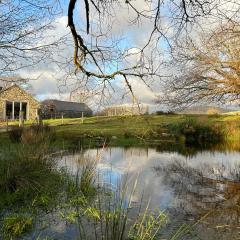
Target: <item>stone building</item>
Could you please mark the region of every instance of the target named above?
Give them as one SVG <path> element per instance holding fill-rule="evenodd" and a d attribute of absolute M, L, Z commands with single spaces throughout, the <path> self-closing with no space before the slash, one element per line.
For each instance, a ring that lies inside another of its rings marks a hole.
<path fill-rule="evenodd" d="M 33 120 L 37 118 L 38 116 L 38 112 L 40 107 L 40 103 L 35 99 L 34 99 L 32 95 L 28 93 L 20 87 L 15 84 L 11 86 L 6 88 L 0 88 L 0 121 L 6 121 L 7 119 L 11 120 L 15 120 L 19 119 L 19 118 L 22 113 L 23 119 L 28 120 Z"/>
<path fill-rule="evenodd" d="M 91 109 L 84 103 L 73 102 L 56 100 L 54 99 L 50 99 L 42 102 L 41 107 L 41 114 L 42 118 L 46 119 L 53 118 L 62 118 L 60 117 L 69 118 L 79 118 L 83 116 L 92 116 L 93 113 Z"/>

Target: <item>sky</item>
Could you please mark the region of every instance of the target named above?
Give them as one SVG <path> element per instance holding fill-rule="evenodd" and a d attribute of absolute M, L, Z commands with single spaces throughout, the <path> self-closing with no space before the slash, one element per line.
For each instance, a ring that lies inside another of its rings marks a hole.
<path fill-rule="evenodd" d="M 76 87 L 75 80 L 67 80 L 65 84 L 64 82 L 66 72 L 60 70 L 56 63 L 52 59 L 39 64 L 35 67 L 20 70 L 20 76 L 35 80 L 30 81 L 34 94 L 38 100 L 43 100 L 47 98 L 52 98 L 69 100 L 71 91 Z M 138 48 L 144 45 L 148 41 L 148 37 L 152 28 L 149 28 L 149 22 L 145 21 L 138 24 L 130 24 L 128 19 L 134 19 L 137 15 L 127 8 L 121 8 L 121 10 L 114 20 L 111 33 L 116 38 L 123 38 L 119 44 L 119 46 L 122 50 L 128 48 L 130 42 L 131 48 L 128 52 L 134 52 Z M 44 42 L 52 41 L 62 36 L 68 35 L 68 41 L 67 46 L 61 47 L 61 53 L 57 48 L 57 52 L 53 52 L 52 58 L 57 61 L 61 61 L 65 57 L 67 58 L 72 57 L 73 53 L 70 31 L 67 25 L 67 17 L 65 11 L 61 16 L 57 16 L 53 24 L 54 28 L 49 30 L 45 33 Z M 149 88 L 142 82 L 137 79 L 132 78 L 130 81 L 139 102 L 155 105 L 156 96 L 158 93 Z M 124 94 L 125 83 L 117 78 L 113 84 L 118 94 L 113 94 L 110 102 L 106 101 L 106 104 L 122 103 L 131 102 L 131 97 L 125 97 L 126 100 L 121 99 Z M 85 14 L 81 12 L 82 6 L 78 5 L 78 14 L 76 14 L 75 21 L 84 25 L 85 18 Z M 143 1 L 136 1 L 134 6 L 141 11 L 145 9 L 149 9 L 149 6 Z M 133 64 L 138 60 L 139 56 L 137 55 L 128 57 L 128 63 Z M 112 72 L 110 66 L 107 71 Z M 42 45 L 40 41 L 38 45 Z"/>
<path fill-rule="evenodd" d="M 62 10 L 61 14 L 56 15 L 52 24 L 53 28 L 49 29 L 45 32 L 43 38 L 36 44 L 41 44 L 54 41 L 64 36 L 63 43 L 51 52 L 51 58 L 29 68 L 21 69 L 18 74 L 23 78 L 32 79 L 30 83 L 32 87 L 32 91 L 38 100 L 43 100 L 49 98 L 53 98 L 63 100 L 70 100 L 70 93 L 77 88 L 81 88 L 82 86 L 77 78 L 73 74 L 71 78 L 66 78 L 66 74 L 70 72 L 74 73 L 74 66 L 67 67 L 63 62 L 70 61 L 73 55 L 72 37 L 71 39 L 70 30 L 67 26 L 67 7 L 68 1 L 62 0 Z M 148 41 L 153 26 L 153 22 L 146 19 L 141 21 L 132 23 L 131 21 L 136 18 L 136 13 L 123 5 L 115 5 L 111 11 L 115 18 L 108 18 L 102 19 L 101 30 L 97 24 L 97 12 L 90 8 L 92 22 L 91 26 L 94 33 L 98 31 L 107 32 L 113 39 L 121 39 L 118 44 L 121 51 L 128 49 L 128 53 L 136 53 L 137 49 L 145 45 Z M 154 110 L 159 108 L 156 104 L 157 96 L 164 94 L 161 86 L 161 82 L 157 79 L 153 82 L 149 82 L 150 88 L 143 82 L 137 78 L 131 77 L 129 81 L 137 98 L 138 102 L 150 105 Z M 122 78 L 116 78 L 112 83 L 114 90 L 110 89 L 106 95 L 108 99 L 103 104 L 108 105 L 123 103 L 132 103 L 132 99 L 130 94 L 126 95 L 126 85 Z M 163 61 L 167 61 L 169 57 L 168 46 L 166 41 L 160 40 L 157 44 L 157 52 L 152 53 L 150 48 L 146 50 L 146 55 L 156 54 L 156 62 Z M 161 14 L 162 18 L 161 23 L 162 28 L 167 37 L 171 38 L 175 29 L 168 17 L 171 15 L 167 8 L 163 8 Z M 74 19 L 77 24 L 78 29 L 85 30 L 85 17 L 84 8 L 80 1 L 76 8 L 76 13 Z M 153 7 L 146 2 L 148 1 L 136 0 L 131 2 L 139 12 L 148 10 Z M 234 6 L 225 0 L 218 0 L 217 2 L 222 3 L 221 8 L 222 12 L 231 10 Z M 137 54 L 128 57 L 126 62 L 121 66 L 131 65 L 140 60 Z M 175 72 L 174 67 L 168 68 L 163 66 L 160 70 L 161 74 L 169 76 Z M 100 96 L 96 94 L 88 101 L 90 105 L 97 106 L 100 100 Z M 215 22 L 215 18 L 211 19 L 201 19 L 201 25 L 207 27 L 211 24 L 212 27 Z M 116 67 L 116 63 L 109 63 L 105 68 L 106 72 L 110 72 Z M 92 83 L 90 92 L 97 92 L 97 88 L 96 83 Z M 112 28 L 109 34 L 108 21 L 111 21 Z M 109 43 L 106 38 L 104 43 Z M 91 37 L 86 38 L 91 41 Z M 80 76 L 81 81 L 84 76 Z"/>

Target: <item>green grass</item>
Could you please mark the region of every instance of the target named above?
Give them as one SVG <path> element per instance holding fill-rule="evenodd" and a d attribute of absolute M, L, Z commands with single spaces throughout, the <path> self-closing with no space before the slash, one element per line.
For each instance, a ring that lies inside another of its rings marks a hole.
<path fill-rule="evenodd" d="M 33 217 L 29 215 L 25 214 L 13 214 L 9 216 L 7 216 L 4 218 L 1 231 L 4 238 L 4 239 L 8 240 L 7 239 L 11 240 L 11 239 L 19 237 L 33 228 Z"/>
<path fill-rule="evenodd" d="M 199 129 L 203 126 L 202 128 L 221 129 L 223 135 L 226 140 L 240 140 L 240 116 L 224 116 L 220 115 L 216 116 L 212 116 L 202 115 L 198 116 L 180 115 L 167 115 L 159 116 L 149 115 L 147 116 L 135 116 L 113 117 L 97 117 L 85 118 L 83 125 L 80 119 L 66 119 L 63 125 L 59 125 L 59 120 L 48 120 L 47 122 L 51 125 L 56 126 L 57 139 L 65 139 L 66 148 L 71 141 L 75 144 L 80 139 L 84 139 L 84 145 L 88 147 L 102 145 L 101 138 L 107 140 L 107 144 L 113 146 L 149 145 L 158 144 L 162 142 L 176 142 L 176 137 L 172 131 L 172 126 L 180 125 L 190 118 L 198 122 Z M 96 139 L 97 136 L 100 139 Z"/>
<path fill-rule="evenodd" d="M 113 146 L 151 145 L 158 144 L 164 142 L 176 142 L 176 137 L 173 128 L 180 128 L 187 119 L 191 119 L 199 124 L 199 126 L 208 127 L 214 129 L 221 129 L 224 139 L 233 141 L 240 140 L 240 116 L 236 115 L 144 115 L 142 116 L 124 116 L 108 117 L 100 116 L 85 118 L 83 124 L 81 118 L 65 119 L 55 119 L 43 120 L 44 124 L 54 127 L 56 131 L 56 140 L 53 145 L 53 148 L 60 149 L 76 148 L 81 145 L 87 147 L 102 146 L 104 143 Z M 6 133 L 0 133 L 0 143 L 8 145 L 8 138 Z M 27 127 L 32 122 L 26 122 Z M 17 124 L 17 122 L 12 122 L 11 124 Z"/>
<path fill-rule="evenodd" d="M 64 132 L 69 132 L 77 134 L 87 134 L 98 135 L 102 134 L 106 135 L 119 136 L 124 135 L 126 132 L 134 135 L 140 136 L 144 136 L 150 131 L 158 130 L 167 131 L 167 126 L 170 124 L 183 122 L 187 118 L 191 117 L 193 119 L 199 120 L 210 124 L 219 123 L 223 123 L 231 121 L 236 121 L 240 122 L 240 116 L 214 116 L 202 115 L 196 116 L 192 115 L 164 115 L 160 116 L 150 115 L 144 116 L 134 116 L 112 117 L 96 117 L 86 118 L 83 124 L 81 123 L 81 119 L 65 119 L 63 126 L 60 119 L 52 120 L 47 120 L 43 121 L 50 125 L 57 126 L 57 130 L 59 133 Z"/>

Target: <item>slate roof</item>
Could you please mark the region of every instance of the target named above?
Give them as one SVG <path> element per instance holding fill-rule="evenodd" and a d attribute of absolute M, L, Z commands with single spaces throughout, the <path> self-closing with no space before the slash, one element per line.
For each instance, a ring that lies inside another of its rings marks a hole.
<path fill-rule="evenodd" d="M 63 101 L 52 99 L 48 100 L 46 100 L 41 103 L 44 105 L 53 105 L 55 107 L 56 111 L 66 111 L 83 112 L 92 112 L 92 110 L 84 103 L 71 102 L 67 101 Z"/>

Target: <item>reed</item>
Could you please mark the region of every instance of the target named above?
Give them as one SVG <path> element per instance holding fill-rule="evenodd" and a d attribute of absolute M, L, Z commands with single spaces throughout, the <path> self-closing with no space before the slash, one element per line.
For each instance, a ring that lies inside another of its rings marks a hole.
<path fill-rule="evenodd" d="M 78 159 L 79 167 L 75 176 L 76 192 L 69 201 L 69 212 L 61 215 L 65 220 L 78 225 L 78 233 L 79 239 L 114 240 L 137 239 L 141 240 L 145 239 L 150 240 L 155 239 L 162 227 L 167 222 L 167 218 L 166 214 L 159 210 L 153 212 L 148 203 L 144 208 L 142 200 L 137 204 L 133 201 L 138 181 L 137 177 L 134 182 L 129 182 L 128 176 L 123 180 L 119 182 L 115 186 L 111 182 L 107 184 L 102 181 L 101 176 L 97 170 L 96 165 L 98 160 L 91 160 L 84 158 Z"/>

